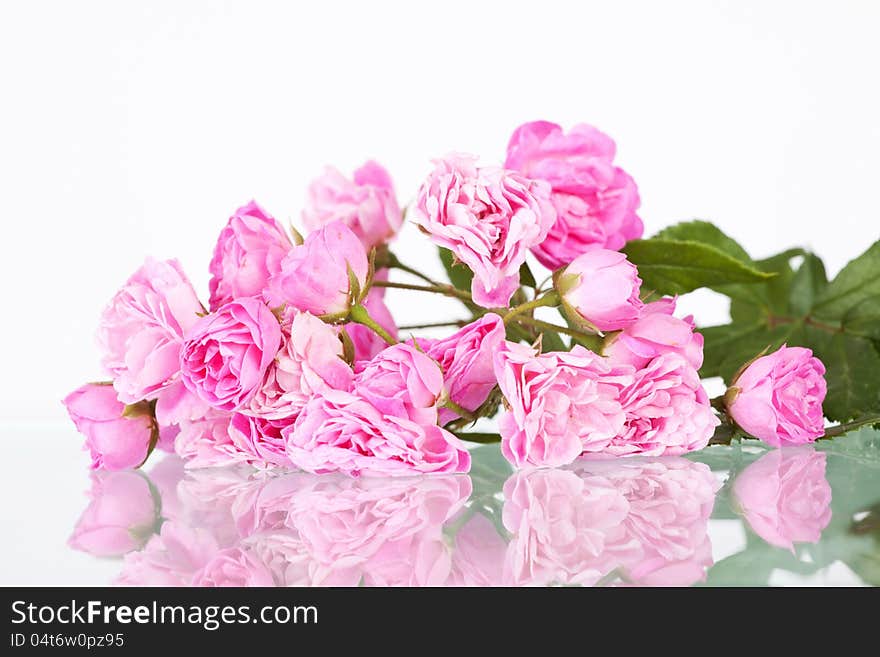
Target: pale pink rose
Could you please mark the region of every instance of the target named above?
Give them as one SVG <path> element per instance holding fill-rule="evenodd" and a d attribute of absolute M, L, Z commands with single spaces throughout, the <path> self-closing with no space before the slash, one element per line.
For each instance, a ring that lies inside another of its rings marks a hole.
<path fill-rule="evenodd" d="M 258 298 L 242 298 L 224 305 L 215 312 L 200 319 L 189 332 L 180 355 L 181 378 L 188 389 L 213 407 L 225 411 L 237 410 L 246 406 L 262 384 L 267 369 L 273 361 L 281 342 L 281 330 L 278 319 Z"/>
<path fill-rule="evenodd" d="M 505 307 L 519 284 L 519 269 L 525 260 L 528 249 L 542 242 L 557 216 L 549 200 L 549 187 L 546 183 L 533 181 L 516 173 L 493 167 L 478 168 L 474 157 L 456 154 L 435 162 L 435 168 L 420 190 L 412 211 L 415 220 L 437 245 L 451 250 L 454 255 L 474 272 L 472 291 L 474 302 L 484 307 Z"/>
<path fill-rule="evenodd" d="M 447 392 L 452 401 L 470 411 L 474 411 L 485 402 L 496 383 L 493 365 L 494 356 L 501 346 L 505 336 L 505 328 L 500 316 L 490 313 L 460 329 L 447 338 L 435 340 L 420 338 L 417 342 L 429 356 L 441 366 Z M 440 424 L 445 424 L 459 416 L 453 411 L 445 408 L 440 410 Z"/>
<path fill-rule="evenodd" d="M 476 512 L 456 532 L 454 538 L 454 548 L 452 556 L 452 571 L 445 585 L 471 587 L 500 586 L 504 585 L 504 562 L 507 551 L 507 542 L 499 533 L 491 520 L 481 513 Z M 454 526 L 458 518 L 454 518 L 451 522 Z M 463 510 L 461 514 L 469 513 L 469 510 Z"/>
<path fill-rule="evenodd" d="M 176 587 L 189 586 L 195 573 L 209 562 L 221 550 L 213 534 L 204 529 L 190 527 L 183 523 L 173 522 L 166 522 L 162 526 L 159 534 L 153 536 L 142 551 L 132 552 L 125 555 L 122 571 L 115 581 L 117 585 L 132 586 L 172 586 Z"/>
<path fill-rule="evenodd" d="M 212 407 L 206 402 L 189 390 L 179 376 L 176 381 L 160 392 L 156 403 L 155 412 L 156 418 L 161 428 L 201 419 L 205 417 L 212 411 Z"/>
<path fill-rule="evenodd" d="M 211 275 L 210 286 L 210 307 L 212 311 L 237 298 L 261 295 L 267 285 L 269 278 L 280 271 L 282 260 L 292 247 L 292 243 L 281 225 L 255 202 L 251 202 L 235 211 L 220 234 L 209 267 Z"/>
<path fill-rule="evenodd" d="M 745 431 L 772 446 L 794 445 L 812 442 L 824 433 L 823 403 L 827 390 L 824 365 L 809 349 L 783 346 L 778 351 L 753 360 L 733 382 L 726 396 L 728 411 L 735 422 Z"/>
<path fill-rule="evenodd" d="M 373 330 L 360 324 L 350 323 L 344 327 L 353 342 L 356 361 L 371 359 L 388 346 L 386 342 Z M 362 304 L 372 318 L 390 334 L 393 339 L 398 339 L 398 328 L 384 300 L 385 287 L 372 287 L 364 300 Z M 388 269 L 381 269 L 375 273 L 374 280 L 388 281 Z"/>
<path fill-rule="evenodd" d="M 268 568 L 254 555 L 249 552 L 238 547 L 234 547 L 219 551 L 212 559 L 193 574 L 190 585 L 194 587 L 268 587 L 275 586 L 275 582 Z"/>
<path fill-rule="evenodd" d="M 646 367 L 636 371 L 634 381 L 621 392 L 619 399 L 626 416 L 624 427 L 605 449 L 605 453 L 617 456 L 639 454 L 652 456 L 667 455 L 678 455 L 701 449 L 707 445 L 720 421 L 712 410 L 707 394 L 701 384 L 697 371 L 681 355 L 669 352 L 656 357 Z"/>
<path fill-rule="evenodd" d="M 734 499 L 746 521 L 755 533 L 772 545 L 794 551 L 794 543 L 817 543 L 832 517 L 831 507 L 832 490 L 826 478 L 826 454 L 806 445 L 771 451 L 744 469 L 735 479 L 732 490 Z"/>
<path fill-rule="evenodd" d="M 636 213 L 640 203 L 637 186 L 629 175 L 613 164 L 615 145 L 612 139 L 594 127 L 584 124 L 576 125 L 565 135 L 559 125 L 544 121 L 522 124 L 513 134 L 508 145 L 505 166 L 531 178 L 545 181 L 552 186 L 551 199 L 557 213 L 557 218 L 545 240 L 531 249 L 540 262 L 552 270 L 568 264 L 578 256 L 596 246 L 618 251 L 628 240 L 641 238 L 644 224 Z"/>
<path fill-rule="evenodd" d="M 463 444 L 454 435 L 435 425 L 420 425 L 407 418 L 389 416 L 362 397 L 348 392 L 330 390 L 316 396 L 298 417 L 292 429 L 283 430 L 287 440 L 287 453 L 294 465 L 310 472 L 320 473 L 338 470 L 352 475 L 367 474 L 390 476 L 403 476 L 421 473 L 444 473 L 467 472 L 470 467 L 470 456 Z"/>
<path fill-rule="evenodd" d="M 85 448 L 90 451 L 92 469 L 121 470 L 139 467 L 145 460 L 158 437 L 158 428 L 148 411 L 124 418 L 125 405 L 117 399 L 117 392 L 112 386 L 101 384 L 86 384 L 69 394 L 63 402 L 78 431 L 86 437 Z"/>
<path fill-rule="evenodd" d="M 309 234 L 302 245 L 294 247 L 282 261 L 280 271 L 271 278 L 264 295 L 272 307 L 286 305 L 317 315 L 344 313 L 349 307 L 350 288 L 349 269 L 353 272 L 362 290 L 365 285 L 369 266 L 366 251 L 357 236 L 341 221 L 334 221 Z"/>
<path fill-rule="evenodd" d="M 293 424 L 295 418 L 279 419 L 271 419 L 248 416 L 236 412 L 231 418 L 229 424 L 229 437 L 233 445 L 249 456 L 252 463 L 285 467 L 293 466 L 286 454 L 286 441 L 282 434 L 282 430 Z"/>
<path fill-rule="evenodd" d="M 673 316 L 676 302 L 675 298 L 664 298 L 645 305 L 638 319 L 617 334 L 610 337 L 605 343 L 603 354 L 616 362 L 630 364 L 638 369 L 644 367 L 654 358 L 664 353 L 673 352 L 680 354 L 697 370 L 703 365 L 703 335 L 694 332 L 695 325 L 692 315 L 681 319 Z"/>
<path fill-rule="evenodd" d="M 254 459 L 254 455 L 243 450 L 237 442 L 233 440 L 230 431 L 231 422 L 238 414 L 213 411 L 207 417 L 194 421 L 185 421 L 180 424 L 180 431 L 175 439 L 175 453 L 184 459 L 186 468 L 219 467 L 250 462 Z M 246 417 L 241 422 L 247 422 Z"/>
<path fill-rule="evenodd" d="M 293 420 L 315 393 L 331 388 L 347 390 L 352 386 L 354 374 L 350 366 L 342 360 L 343 346 L 336 329 L 307 312 L 293 311 L 291 323 L 282 331 L 282 345 L 274 360 L 267 369 L 263 383 L 242 413 L 270 420 Z"/>
<path fill-rule="evenodd" d="M 144 399 L 152 399 L 175 381 L 180 370 L 179 356 L 186 332 L 196 323 L 203 309 L 192 286 L 176 260 L 160 261 L 148 258 L 115 295 L 103 312 L 97 335 L 103 366 L 111 375 L 121 401 L 125 403 L 134 403 Z"/>
<path fill-rule="evenodd" d="M 353 181 L 347 178 L 335 168 L 328 167 L 322 176 L 312 182 L 308 189 L 306 207 L 302 214 L 303 224 L 307 230 L 312 231 L 340 219 L 354 232 L 368 250 L 392 239 L 401 227 L 403 219 L 401 210 L 396 200 L 391 179 L 386 170 L 375 161 L 369 161 L 353 173 Z"/>
<path fill-rule="evenodd" d="M 120 556 L 142 547 L 156 530 L 161 499 L 153 493 L 149 480 L 138 472 L 129 471 L 117 472 L 98 471 L 91 474 L 90 503 L 79 519 L 68 543 L 71 548 L 102 557 Z"/>
<path fill-rule="evenodd" d="M 619 554 L 639 550 L 635 543 L 628 545 L 622 525 L 630 508 L 625 496 L 608 481 L 598 477 L 586 478 L 566 470 L 540 469 L 513 474 L 504 485 L 503 524 L 512 536 L 505 561 L 505 582 L 515 585 L 544 586 L 551 584 L 594 585 L 620 562 Z"/>
<path fill-rule="evenodd" d="M 161 505 L 161 515 L 164 520 L 178 518 L 181 512 L 181 504 L 177 492 L 178 485 L 184 477 L 186 472 L 184 460 L 175 453 L 164 457 L 151 467 L 148 473 L 149 480 L 157 492 Z"/>
<path fill-rule="evenodd" d="M 641 282 L 636 267 L 621 253 L 604 249 L 594 249 L 575 258 L 564 270 L 558 281 L 559 288 L 566 311 L 602 331 L 612 331 L 626 328 L 640 317 L 644 305 L 639 297 Z"/>
<path fill-rule="evenodd" d="M 622 388 L 632 383 L 633 371 L 630 366 L 617 366 L 578 345 L 569 352 L 552 352 L 539 355 L 536 349 L 524 345 L 507 342 L 496 354 L 494 362 L 495 375 L 508 407 L 500 416 L 501 449 L 505 457 L 516 466 L 558 466 L 570 463 L 584 452 L 601 452 L 609 446 L 612 439 L 623 431 L 626 416 L 619 400 Z"/>
<path fill-rule="evenodd" d="M 368 401 L 378 410 L 388 415 L 410 419 L 420 424 L 436 424 L 438 415 L 437 404 L 444 390 L 443 374 L 437 362 L 412 345 L 400 343 L 386 348 L 371 360 L 356 362 L 354 387 L 358 396 Z"/>

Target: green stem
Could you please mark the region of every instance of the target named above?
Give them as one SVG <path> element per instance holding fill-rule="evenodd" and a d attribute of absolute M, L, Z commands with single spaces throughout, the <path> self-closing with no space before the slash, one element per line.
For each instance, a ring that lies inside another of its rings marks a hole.
<path fill-rule="evenodd" d="M 406 325 L 402 325 L 397 328 L 400 330 L 410 330 L 427 328 L 448 327 L 454 326 L 455 327 L 463 327 L 470 322 L 467 320 L 455 320 L 453 321 L 446 321 L 427 323 Z"/>
<path fill-rule="evenodd" d="M 458 414 L 461 418 L 466 420 L 469 422 L 473 422 L 479 417 L 452 400 L 451 398 L 447 398 L 443 403 L 442 406 Z"/>
<path fill-rule="evenodd" d="M 468 292 L 457 289 L 450 285 L 441 284 L 431 285 L 416 285 L 386 281 L 373 281 L 373 287 L 380 287 L 421 291 L 436 293 L 461 299 L 470 302 L 472 301 L 471 296 Z"/>
<path fill-rule="evenodd" d="M 529 312 L 539 307 L 558 306 L 561 300 L 558 294 L 555 290 L 551 290 L 542 296 L 532 301 L 521 304 L 509 310 L 503 318 L 503 322 L 506 324 L 519 315 Z"/>
<path fill-rule="evenodd" d="M 389 253 L 389 257 L 388 266 L 391 268 L 395 268 L 408 273 L 426 282 L 431 285 L 436 286 L 441 284 L 415 269 L 406 265 L 399 260 L 395 254 Z"/>
<path fill-rule="evenodd" d="M 818 440 L 829 439 L 839 436 L 849 431 L 863 426 L 880 423 L 880 416 L 871 416 L 864 418 L 847 423 L 844 423 L 828 428 L 822 436 L 818 438 Z"/>
<path fill-rule="evenodd" d="M 398 343 L 388 332 L 371 317 L 366 309 L 360 305 L 355 305 L 350 309 L 349 320 L 365 326 L 371 329 L 385 341 L 388 345 L 394 345 Z"/>
<path fill-rule="evenodd" d="M 581 331 L 567 327 L 562 326 L 530 317 L 517 317 L 515 321 L 544 330 L 557 332 L 587 341 L 592 343 L 597 339 L 601 340 L 598 335 Z"/>
<path fill-rule="evenodd" d="M 489 444 L 500 442 L 501 438 L 499 434 L 495 433 L 479 432 L 457 432 L 455 435 L 462 440 L 476 443 Z"/>

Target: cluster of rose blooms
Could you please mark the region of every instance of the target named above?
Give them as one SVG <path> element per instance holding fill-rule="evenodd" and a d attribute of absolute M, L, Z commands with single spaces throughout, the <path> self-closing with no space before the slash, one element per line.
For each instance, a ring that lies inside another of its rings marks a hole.
<path fill-rule="evenodd" d="M 500 409 L 499 430 L 503 454 L 516 466 L 564 465 L 583 455 L 681 454 L 706 446 L 720 420 L 699 380 L 703 343 L 691 317 L 675 318 L 673 297 L 645 303 L 637 268 L 617 249 L 643 233 L 635 182 L 614 163 L 614 142 L 595 128 L 579 125 L 566 134 L 554 123 L 523 124 L 512 136 L 504 166 L 480 167 L 472 157 L 456 154 L 438 160 L 405 216 L 473 275 L 470 293 L 419 274 L 427 284 L 402 286 L 465 299 L 473 319 L 444 339 L 401 338 L 383 295 L 392 270 L 415 272 L 387 248 L 404 221 L 387 172 L 376 163 L 367 163 L 349 179 L 333 169 L 312 184 L 302 222 L 308 233 L 291 235 L 255 202 L 237 209 L 219 235 L 210 266 L 210 299 L 205 309 L 178 262 L 148 259 L 113 298 L 101 318 L 99 337 L 103 366 L 113 380 L 80 388 L 64 401 L 92 453 L 94 467 L 117 469 L 139 466 L 156 445 L 176 452 L 195 466 L 241 463 L 293 467 L 316 473 L 335 471 L 388 475 L 467 472 L 471 459 L 459 428 Z M 725 396 L 726 412 L 747 432 L 774 445 L 811 441 L 823 433 L 824 367 L 807 349 L 785 347 L 750 364 Z M 542 321 L 533 316 L 538 307 L 557 307 L 570 321 L 569 333 L 593 338 L 594 351 L 575 343 L 568 351 L 541 351 Z M 528 253 L 551 272 L 552 284 L 529 297 L 519 278 Z"/>
<path fill-rule="evenodd" d="M 475 493 L 468 475 L 383 479 L 289 473 L 273 474 L 244 467 L 185 471 L 181 459 L 170 454 L 148 471 L 93 472 L 90 504 L 78 521 L 69 545 L 98 557 L 125 557 L 117 583 L 131 585 L 200 586 L 392 586 L 522 586 L 615 584 L 681 586 L 701 581 L 713 561 L 708 524 L 720 482 L 705 464 L 678 457 L 601 460 L 581 460 L 569 467 L 521 470 Z M 737 474 L 730 488 L 732 505 L 760 538 L 773 545 L 794 551 L 794 543 L 817 542 L 831 518 L 831 489 L 826 478 L 826 454 L 807 446 L 768 452 Z M 487 514 L 483 509 L 487 497 L 496 505 Z"/>

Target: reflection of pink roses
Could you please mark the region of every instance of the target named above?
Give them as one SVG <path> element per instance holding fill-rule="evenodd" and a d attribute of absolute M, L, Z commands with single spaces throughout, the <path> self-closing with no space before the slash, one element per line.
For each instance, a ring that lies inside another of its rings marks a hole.
<path fill-rule="evenodd" d="M 793 544 L 797 542 L 817 543 L 822 532 L 829 523 L 832 515 L 830 506 L 832 490 L 825 476 L 826 464 L 826 454 L 805 446 L 771 451 L 743 470 L 734 481 L 733 495 L 750 527 L 762 538 L 772 545 L 793 550 Z"/>

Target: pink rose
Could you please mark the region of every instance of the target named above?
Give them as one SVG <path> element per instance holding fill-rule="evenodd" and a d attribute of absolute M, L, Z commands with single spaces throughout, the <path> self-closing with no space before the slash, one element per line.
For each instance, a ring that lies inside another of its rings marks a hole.
<path fill-rule="evenodd" d="M 192 575 L 190 586 L 199 587 L 269 587 L 275 585 L 272 575 L 265 565 L 254 555 L 249 552 L 238 547 L 221 550 L 207 563 Z"/>
<path fill-rule="evenodd" d="M 111 385 L 87 384 L 69 394 L 63 402 L 78 431 L 86 437 L 85 447 L 90 451 L 92 469 L 121 470 L 139 467 L 145 460 L 158 437 L 158 430 L 154 420 L 146 408 L 143 413 L 124 418 L 125 405 L 117 399 L 117 393 Z"/>
<path fill-rule="evenodd" d="M 441 366 L 448 394 L 453 401 L 467 410 L 474 411 L 485 401 L 496 384 L 496 380 L 493 367 L 493 358 L 504 340 L 505 332 L 504 324 L 498 315 L 490 313 L 463 327 L 447 338 L 437 340 L 419 339 L 418 344 Z M 440 410 L 440 423 L 445 424 L 459 416 L 455 412 L 445 408 Z"/>
<path fill-rule="evenodd" d="M 509 142 L 505 166 L 533 179 L 545 181 L 552 186 L 551 199 L 557 213 L 557 218 L 544 241 L 531 248 L 541 263 L 552 270 L 568 264 L 578 256 L 595 246 L 618 251 L 629 240 L 641 238 L 644 226 L 636 213 L 640 202 L 636 183 L 621 169 L 613 165 L 616 145 L 608 136 L 591 126 L 584 124 L 576 125 L 566 136 L 559 125 L 543 121 L 522 124 L 513 134 Z"/>
<path fill-rule="evenodd" d="M 725 398 L 729 414 L 742 429 L 772 446 L 794 445 L 812 442 L 824 433 L 823 403 L 827 390 L 824 365 L 809 349 L 783 346 L 775 352 L 758 358 L 748 365 L 734 380 Z"/>
<path fill-rule="evenodd" d="M 250 457 L 249 461 L 253 463 L 286 467 L 293 466 L 286 454 L 286 441 L 282 434 L 283 430 L 293 424 L 294 418 L 282 419 L 270 419 L 259 417 L 252 417 L 237 413 L 230 418 L 228 431 L 231 442 L 242 452 Z"/>
<path fill-rule="evenodd" d="M 382 338 L 370 328 L 359 324 L 349 323 L 345 328 L 353 342 L 356 361 L 371 359 L 388 346 Z M 362 304 L 372 318 L 390 334 L 394 339 L 398 339 L 398 331 L 397 326 L 384 300 L 385 287 L 372 287 L 368 293 Z M 374 276 L 374 280 L 388 281 L 388 269 L 379 269 Z"/>
<path fill-rule="evenodd" d="M 672 352 L 680 354 L 697 370 L 703 365 L 703 335 L 694 332 L 694 323 L 692 315 L 681 319 L 673 317 L 676 302 L 675 298 L 664 298 L 644 306 L 639 318 L 616 335 L 611 336 L 607 339 L 602 353 L 618 363 L 624 363 L 632 365 L 638 369 L 644 367 L 654 358 L 664 353 Z"/>
<path fill-rule="evenodd" d="M 825 476 L 826 466 L 826 454 L 807 446 L 785 448 L 769 452 L 743 470 L 734 481 L 732 492 L 735 501 L 752 530 L 771 545 L 792 550 L 796 542 L 817 543 L 832 517 L 831 507 L 832 490 Z"/>
<path fill-rule="evenodd" d="M 114 583 L 125 586 L 171 586 L 180 587 L 190 585 L 193 575 L 213 558 L 220 550 L 216 539 L 211 532 L 201 528 L 193 528 L 184 523 L 166 522 L 162 526 L 159 534 L 153 536 L 142 551 L 128 553 L 124 559 L 122 571 Z"/>
<path fill-rule="evenodd" d="M 403 217 L 396 200 L 391 180 L 386 170 L 374 161 L 369 161 L 354 172 L 353 180 L 349 180 L 335 168 L 328 167 L 322 176 L 311 183 L 308 189 L 307 205 L 301 216 L 306 230 L 312 231 L 337 220 L 343 221 L 363 243 L 367 250 L 392 239 L 402 225 Z"/>
<path fill-rule="evenodd" d="M 233 439 L 232 421 L 236 420 L 239 427 L 248 427 L 249 417 L 238 418 L 239 414 L 211 411 L 206 417 L 198 420 L 181 422 L 179 432 L 175 439 L 174 449 L 176 454 L 185 459 L 186 468 L 220 467 L 242 463 L 250 463 L 256 459 L 255 450 L 245 451 L 242 446 L 248 438 L 238 435 Z M 238 431 L 247 435 L 250 428 Z"/>
<path fill-rule="evenodd" d="M 84 551 L 99 557 L 110 557 L 119 556 L 142 547 L 157 528 L 160 500 L 152 492 L 149 480 L 137 471 L 111 472 L 100 471 L 91 473 L 90 503 L 79 519 L 68 543 L 73 549 Z"/>
<path fill-rule="evenodd" d="M 549 186 L 499 168 L 477 168 L 475 158 L 463 155 L 453 155 L 436 162 L 436 167 L 420 190 L 412 211 L 415 220 L 436 244 L 449 249 L 474 272 L 472 291 L 474 302 L 484 307 L 505 307 L 519 284 L 519 269 L 525 260 L 528 249 L 540 243 L 555 220 L 556 214 L 549 200 Z"/>
<path fill-rule="evenodd" d="M 288 456 L 296 466 L 310 472 L 320 473 L 338 470 L 356 476 L 362 473 L 389 476 L 423 473 L 444 473 L 467 472 L 470 467 L 470 456 L 463 444 L 454 435 L 435 425 L 421 425 L 409 419 L 387 415 L 362 397 L 348 392 L 330 390 L 316 396 L 299 416 L 292 429 L 285 429 Z"/>
<path fill-rule="evenodd" d="M 215 312 L 200 319 L 189 332 L 180 355 L 182 380 L 188 389 L 212 407 L 226 411 L 238 410 L 248 404 L 263 382 L 266 370 L 273 361 L 281 343 L 281 328 L 275 315 L 258 298 L 243 298 L 224 305 Z"/>
<path fill-rule="evenodd" d="M 618 367 L 580 346 L 576 346 L 569 352 L 552 352 L 539 355 L 536 349 L 507 341 L 494 360 L 495 375 L 509 408 L 500 415 L 501 450 L 505 457 L 516 466 L 558 466 L 570 463 L 584 452 L 600 452 L 606 449 L 613 438 L 622 432 L 626 416 L 619 400 L 621 389 L 632 382 L 632 368 L 627 366 Z"/>
<path fill-rule="evenodd" d="M 503 573 L 507 542 L 501 536 L 491 520 L 481 513 L 477 512 L 473 514 L 454 535 L 454 549 L 452 557 L 452 571 L 446 586 L 501 586 L 505 583 Z M 469 513 L 466 509 L 462 514 Z M 453 519 L 452 524 L 458 520 Z"/>
<path fill-rule="evenodd" d="M 437 362 L 423 352 L 409 344 L 400 343 L 386 348 L 371 360 L 358 362 L 355 367 L 356 374 L 354 384 L 357 395 L 370 402 L 376 409 L 388 415 L 410 419 L 421 424 L 436 424 L 438 415 L 436 406 L 443 392 L 443 374 Z"/>
<path fill-rule="evenodd" d="M 342 360 L 343 346 L 335 329 L 307 312 L 294 311 L 289 328 L 282 330 L 282 345 L 274 360 L 267 368 L 264 380 L 247 407 L 242 409 L 243 413 L 271 420 L 294 419 L 315 393 L 331 388 L 347 390 L 351 387 L 354 376 L 352 369 Z"/>
<path fill-rule="evenodd" d="M 640 316 L 644 305 L 639 297 L 641 282 L 636 267 L 621 253 L 604 249 L 594 249 L 577 257 L 565 268 L 558 281 L 558 287 L 567 314 L 583 321 L 602 331 L 612 331 L 622 329 L 636 321 Z"/>
<path fill-rule="evenodd" d="M 174 382 L 180 369 L 179 356 L 185 333 L 196 323 L 203 309 L 190 283 L 176 260 L 160 261 L 148 258 L 113 298 L 103 312 L 98 332 L 98 341 L 102 354 L 102 364 L 112 377 L 120 399 L 125 403 L 133 403 L 146 399 L 152 399 Z"/>
<path fill-rule="evenodd" d="M 621 392 L 619 398 L 626 416 L 625 426 L 605 449 L 606 453 L 617 456 L 635 454 L 658 455 L 679 455 L 706 447 L 720 421 L 712 410 L 707 394 L 701 384 L 698 373 L 682 356 L 670 352 L 657 357 L 644 368 L 636 371 L 634 381 Z"/>
<path fill-rule="evenodd" d="M 269 278 L 280 271 L 282 260 L 292 247 L 292 243 L 279 223 L 252 200 L 235 212 L 219 235 L 209 267 L 212 277 L 210 281 L 210 308 L 213 312 L 223 305 L 240 297 L 259 296 L 267 286 Z"/>
<path fill-rule="evenodd" d="M 357 236 L 341 221 L 334 221 L 309 234 L 302 245 L 294 247 L 281 263 L 281 271 L 272 276 L 264 295 L 272 307 L 286 305 L 318 315 L 343 313 L 348 310 L 350 291 L 349 269 L 353 272 L 362 290 L 366 282 L 369 267 L 366 251 Z"/>

